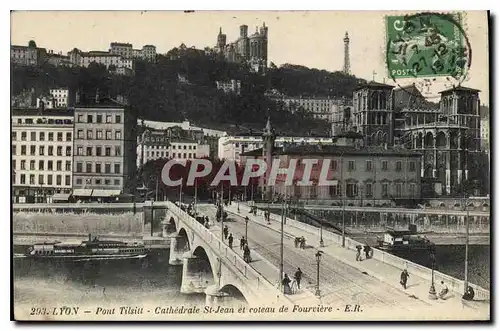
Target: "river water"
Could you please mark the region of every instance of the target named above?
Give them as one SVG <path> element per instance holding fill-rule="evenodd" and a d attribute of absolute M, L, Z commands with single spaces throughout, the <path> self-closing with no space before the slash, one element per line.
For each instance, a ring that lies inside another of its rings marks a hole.
<path fill-rule="evenodd" d="M 13 264 L 14 280 L 14 302 L 18 305 L 26 305 L 36 303 L 40 305 L 56 302 L 60 305 L 89 304 L 105 303 L 127 305 L 141 304 L 166 305 L 179 305 L 186 304 L 205 305 L 205 294 L 183 294 L 179 291 L 181 283 L 182 271 L 182 266 L 169 266 L 168 261 L 169 250 L 163 250 L 152 257 L 139 261 L 112 261 L 94 266 L 59 265 L 54 263 L 38 262 L 22 258 L 14 258 Z M 489 289 L 490 261 L 490 246 L 469 246 L 469 280 L 473 283 Z M 436 269 L 452 276 L 463 279 L 465 247 L 456 245 L 437 246 L 436 257 Z M 418 263 L 429 266 L 426 256 L 411 255 L 411 260 Z M 16 247 L 15 251 L 20 252 L 24 247 Z"/>

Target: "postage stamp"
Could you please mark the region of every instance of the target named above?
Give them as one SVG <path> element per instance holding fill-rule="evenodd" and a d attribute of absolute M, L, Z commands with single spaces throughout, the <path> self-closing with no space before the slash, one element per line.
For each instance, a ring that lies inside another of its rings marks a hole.
<path fill-rule="evenodd" d="M 412 15 L 386 16 L 386 27 L 387 49 L 386 53 L 388 74 L 394 79 L 405 78 L 451 76 L 458 81 L 466 75 L 471 63 L 471 52 L 470 45 L 462 26 L 460 13 L 449 14 L 427 13 L 421 13 Z"/>

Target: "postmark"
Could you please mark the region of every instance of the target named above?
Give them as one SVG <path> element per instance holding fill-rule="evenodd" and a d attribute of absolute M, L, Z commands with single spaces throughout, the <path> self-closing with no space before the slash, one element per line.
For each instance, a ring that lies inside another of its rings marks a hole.
<path fill-rule="evenodd" d="M 386 35 L 387 41 L 386 58 L 388 74 L 394 81 L 405 78 L 423 78 L 427 83 L 434 77 L 445 77 L 459 84 L 464 81 L 470 68 L 472 51 L 465 32 L 462 26 L 462 17 L 460 13 L 449 14 L 431 13 L 420 13 L 411 15 L 386 16 Z"/>

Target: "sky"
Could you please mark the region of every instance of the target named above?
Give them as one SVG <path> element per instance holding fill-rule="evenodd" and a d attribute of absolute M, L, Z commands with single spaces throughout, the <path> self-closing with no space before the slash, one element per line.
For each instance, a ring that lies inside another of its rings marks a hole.
<path fill-rule="evenodd" d="M 182 43 L 199 48 L 215 45 L 220 27 L 230 43 L 239 36 L 239 26 L 245 24 L 249 26 L 249 34 L 264 23 L 269 27 L 268 59 L 278 65 L 288 63 L 332 71 L 342 70 L 344 58 L 344 35 L 347 30 L 350 38 L 350 61 L 352 74 L 365 79 L 403 86 L 414 80 L 404 80 L 392 81 L 387 74 L 385 52 L 386 45 L 385 28 L 385 15 L 393 15 L 397 12 L 356 11 L 211 11 L 188 13 L 177 11 L 33 11 L 18 11 L 11 14 L 11 44 L 20 45 L 27 45 L 29 40 L 35 40 L 38 46 L 65 54 L 75 47 L 85 51 L 96 50 L 108 50 L 110 42 L 128 42 L 133 44 L 134 48 L 140 48 L 146 44 L 155 44 L 158 53 L 165 53 Z M 472 51 L 472 62 L 469 78 L 462 85 L 481 90 L 480 96 L 482 104 L 489 104 L 488 26 L 486 12 L 482 11 L 468 11 L 466 17 L 464 29 L 470 42 Z M 445 89 L 444 80 L 438 79 L 431 88 L 431 98 L 437 96 L 439 91 Z"/>

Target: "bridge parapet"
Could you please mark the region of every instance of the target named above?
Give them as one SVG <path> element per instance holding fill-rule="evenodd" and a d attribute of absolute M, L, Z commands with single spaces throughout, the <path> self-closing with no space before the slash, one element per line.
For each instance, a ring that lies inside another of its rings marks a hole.
<path fill-rule="evenodd" d="M 222 260 L 223 264 L 240 280 L 241 285 L 245 286 L 247 294 L 250 292 L 253 298 L 246 298 L 256 302 L 265 302 L 269 305 L 279 305 L 292 303 L 277 288 L 255 269 L 244 261 L 241 257 L 234 252 L 224 243 L 205 227 L 184 211 L 178 206 L 171 202 L 166 202 L 168 210 L 177 216 L 181 222 L 203 240 L 207 248 L 211 249 L 214 254 L 217 258 Z M 269 302 L 272 298 L 276 298 L 273 302 Z"/>

